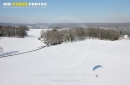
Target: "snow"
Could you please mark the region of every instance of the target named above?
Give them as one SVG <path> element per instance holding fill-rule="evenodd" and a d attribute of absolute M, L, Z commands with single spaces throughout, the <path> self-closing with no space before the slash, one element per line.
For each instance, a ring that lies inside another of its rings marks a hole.
<path fill-rule="evenodd" d="M 28 31 L 28 36 L 24 38 L 13 38 L 9 37 L 11 38 L 7 37 L 1 37 L 0 40 L 0 46 L 4 48 L 4 52 L 15 51 L 23 52 L 26 51 L 30 50 L 35 49 L 39 46 L 43 45 L 43 43 L 37 40 L 39 39 L 37 39 L 40 35 L 40 33 L 41 29 L 36 29 L 38 30 L 30 29 L 32 30 Z"/>
<path fill-rule="evenodd" d="M 32 52 L 29 53 L 12 56 L 0 58 L 0 85 L 129 85 L 130 83 L 129 78 L 130 80 L 130 63 L 129 65 L 130 59 L 130 51 L 129 53 L 130 47 L 130 40 L 107 41 L 100 40 L 86 39 L 88 40 L 82 41 L 62 44 L 54 46 L 43 48 L 39 50 Z M 28 33 L 29 36 L 25 38 L 16 38 L 0 37 L 0 46 L 4 49 L 3 53 L 14 51 L 23 52 L 33 50 L 38 48 L 44 46 L 44 45 L 41 41 L 37 39 L 40 35 L 40 29 L 31 29 Z M 93 72 L 93 68 L 97 65 L 100 65 L 104 68 L 98 68 L 94 71 Z"/>
<path fill-rule="evenodd" d="M 124 38 L 127 39 L 128 39 L 128 35 L 124 35 Z"/>

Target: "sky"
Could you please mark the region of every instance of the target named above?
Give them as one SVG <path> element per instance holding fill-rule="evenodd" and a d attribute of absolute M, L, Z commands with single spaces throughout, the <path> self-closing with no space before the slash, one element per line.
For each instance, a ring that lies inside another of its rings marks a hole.
<path fill-rule="evenodd" d="M 130 22 L 130 0 L 0 0 L 0 22 L 9 23 L 65 23 L 69 22 L 74 23 L 126 23 Z M 11 3 L 13 2 L 19 2 L 38 3 L 47 3 L 47 4 L 46 8 L 5 8 L 3 7 L 3 3 Z"/>

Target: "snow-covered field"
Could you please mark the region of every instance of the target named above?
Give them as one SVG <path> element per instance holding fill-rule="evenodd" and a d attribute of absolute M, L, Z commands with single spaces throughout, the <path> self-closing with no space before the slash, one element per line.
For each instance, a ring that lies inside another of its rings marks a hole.
<path fill-rule="evenodd" d="M 0 85 L 130 85 L 130 40 L 107 41 L 99 40 L 95 40 L 90 39 L 83 41 L 64 44 L 48 47 L 32 52 L 24 54 L 6 57 L 0 58 Z M 25 38 L 14 38 L 0 37 L 0 46 L 4 48 L 3 53 L 14 51 L 23 52 L 36 49 L 40 46 L 45 45 L 37 39 L 40 35 L 40 29 L 31 29 L 28 33 L 29 36 Z M 102 66 L 93 71 L 93 68 L 98 65 Z"/>

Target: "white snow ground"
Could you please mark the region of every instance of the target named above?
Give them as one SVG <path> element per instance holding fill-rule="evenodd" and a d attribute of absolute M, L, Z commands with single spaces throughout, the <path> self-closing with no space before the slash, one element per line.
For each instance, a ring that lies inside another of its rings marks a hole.
<path fill-rule="evenodd" d="M 87 40 L 78 42 L 63 44 L 55 46 L 44 48 L 40 50 L 29 53 L 18 55 L 8 57 L 0 58 L 0 85 L 130 85 L 130 80 L 129 82 L 130 76 L 130 45 L 130 41 L 128 40 L 111 41 L 93 40 L 89 39 Z M 22 52 L 31 50 L 35 49 L 44 44 L 37 39 L 38 38 L 40 34 L 40 30 L 32 30 L 28 32 L 29 37 L 23 38 L 14 38 L 0 37 L 0 46 L 3 47 L 4 51 L 3 53 L 13 51 L 17 51 Z M 94 72 L 93 70 L 94 66 L 97 66 L 95 65 L 100 65 L 104 68 L 97 68 Z M 98 75 L 98 77 L 95 76 Z"/>

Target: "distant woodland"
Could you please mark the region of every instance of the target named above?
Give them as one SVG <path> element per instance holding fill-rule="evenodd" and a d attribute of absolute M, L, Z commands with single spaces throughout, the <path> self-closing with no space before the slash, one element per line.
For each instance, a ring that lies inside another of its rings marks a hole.
<path fill-rule="evenodd" d="M 118 40 L 120 36 L 120 34 L 117 30 L 111 29 L 102 29 L 98 28 L 100 29 L 96 28 L 84 28 L 78 27 L 80 28 L 76 28 L 62 29 L 56 29 L 44 31 L 43 29 L 41 32 L 41 38 L 45 39 L 44 40 L 44 43 L 48 45 L 48 46 L 53 45 L 60 44 L 64 42 L 71 42 L 80 41 L 84 40 L 88 38 L 96 39 L 107 40 L 112 40 L 110 41 Z"/>
<path fill-rule="evenodd" d="M 0 25 L 0 36 L 5 37 L 13 37 L 24 38 L 24 36 L 27 36 L 27 31 L 29 30 L 28 27 L 24 26 L 15 27 L 13 26 L 4 26 Z"/>

